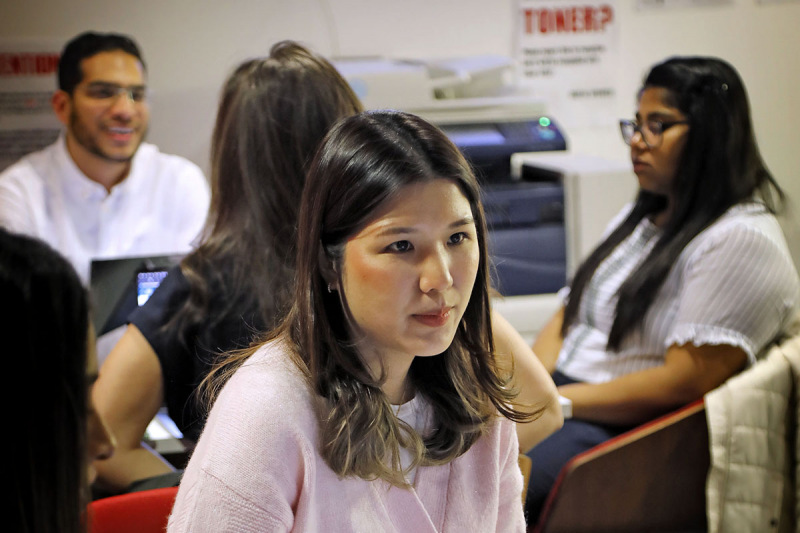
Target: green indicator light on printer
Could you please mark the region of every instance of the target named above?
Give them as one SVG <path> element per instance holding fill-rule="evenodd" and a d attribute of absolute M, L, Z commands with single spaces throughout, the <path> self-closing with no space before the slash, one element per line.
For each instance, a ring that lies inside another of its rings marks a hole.
<path fill-rule="evenodd" d="M 545 128 L 550 126 L 551 122 L 549 118 L 545 117 L 541 117 L 539 120 L 539 124 L 540 126 Z"/>

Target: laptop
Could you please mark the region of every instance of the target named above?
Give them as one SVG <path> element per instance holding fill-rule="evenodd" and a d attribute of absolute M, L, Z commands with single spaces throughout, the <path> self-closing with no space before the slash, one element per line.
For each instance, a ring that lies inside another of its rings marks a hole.
<path fill-rule="evenodd" d="M 183 257 L 182 253 L 172 255 L 144 256 L 92 260 L 90 275 L 90 293 L 92 301 L 92 319 L 98 337 L 127 323 L 129 315 L 138 307 L 144 304 L 167 274 L 168 270 L 179 263 Z"/>

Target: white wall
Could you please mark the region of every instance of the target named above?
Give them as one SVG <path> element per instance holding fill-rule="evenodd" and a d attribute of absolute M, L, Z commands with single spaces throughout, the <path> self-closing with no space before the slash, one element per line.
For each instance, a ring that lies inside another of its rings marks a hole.
<path fill-rule="evenodd" d="M 167 151 L 182 154 L 207 167 L 207 152 L 218 90 L 227 73 L 243 58 L 264 54 L 273 42 L 289 37 L 306 43 L 325 55 L 388 55 L 398 57 L 438 57 L 477 54 L 511 54 L 515 25 L 515 0 L 141 0 L 124 2 L 108 0 L 4 0 L 0 9 L 0 38 L 7 40 L 65 40 L 86 29 L 126 32 L 134 36 L 143 48 L 154 92 L 150 139 Z M 730 6 L 638 12 L 635 0 L 617 0 L 617 15 L 620 26 L 620 69 L 617 81 L 617 116 L 629 116 L 634 108 L 634 96 L 642 76 L 651 64 L 673 54 L 710 54 L 725 58 L 738 68 L 749 88 L 756 129 L 764 157 L 781 184 L 800 204 L 800 181 L 795 175 L 800 164 L 800 107 L 794 97 L 800 84 L 800 33 L 795 29 L 800 17 L 800 1 L 760 4 L 753 0 L 734 0 Z M 567 131 L 574 150 L 618 158 L 628 157 L 613 123 L 599 127 Z M 795 257 L 800 256 L 800 243 L 796 245 Z"/>

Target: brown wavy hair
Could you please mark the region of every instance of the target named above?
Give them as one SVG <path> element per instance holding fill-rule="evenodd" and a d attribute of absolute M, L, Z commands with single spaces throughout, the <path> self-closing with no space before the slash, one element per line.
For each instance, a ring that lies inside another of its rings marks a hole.
<path fill-rule="evenodd" d="M 341 476 L 356 476 L 368 480 L 381 478 L 397 486 L 408 486 L 400 463 L 400 447 L 411 450 L 412 466 L 444 464 L 465 453 L 500 415 L 515 421 L 529 420 L 536 415 L 519 411 L 512 406 L 517 393 L 509 387 L 509 376 L 500 371 L 495 360 L 490 318 L 490 289 L 486 223 L 475 175 L 459 151 L 440 130 L 412 114 L 385 111 L 364 113 L 341 120 L 326 137 L 311 166 L 301 205 L 298 235 L 297 271 L 293 304 L 286 319 L 266 340 L 280 339 L 288 344 L 296 362 L 319 401 L 320 453 L 331 469 Z M 414 358 L 408 374 L 411 383 L 433 409 L 432 433 L 421 436 L 396 418 L 382 389 L 382 376 L 373 376 L 356 350 L 347 325 L 351 317 L 343 294 L 328 292 L 326 279 L 340 276 L 345 244 L 382 205 L 396 197 L 410 184 L 445 178 L 457 184 L 469 203 L 476 226 L 480 259 L 475 285 L 451 346 L 438 356 Z M 212 396 L 256 348 L 235 355 L 213 377 Z"/>
<path fill-rule="evenodd" d="M 294 265 L 297 216 L 308 163 L 328 130 L 339 118 L 357 113 L 363 108 L 349 85 L 327 60 L 293 41 L 281 41 L 271 48 L 269 57 L 248 60 L 239 65 L 229 77 L 223 88 L 212 138 L 211 173 L 211 205 L 199 247 L 182 261 L 181 268 L 190 285 L 190 297 L 166 327 L 176 327 L 187 337 L 196 334 L 199 325 L 210 328 L 231 316 L 256 316 L 262 327 L 271 328 L 278 322 L 290 299 Z M 225 294 L 224 305 L 210 305 L 212 294 Z"/>

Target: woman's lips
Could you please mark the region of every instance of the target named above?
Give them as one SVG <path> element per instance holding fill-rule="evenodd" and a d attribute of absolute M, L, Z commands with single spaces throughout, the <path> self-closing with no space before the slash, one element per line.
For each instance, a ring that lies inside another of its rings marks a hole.
<path fill-rule="evenodd" d="M 416 314 L 412 315 L 419 322 L 430 327 L 440 327 L 448 323 L 451 307 L 447 307 L 437 312 L 431 313 Z"/>

